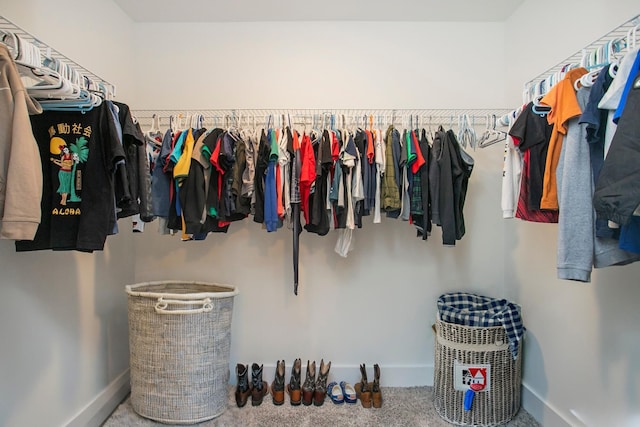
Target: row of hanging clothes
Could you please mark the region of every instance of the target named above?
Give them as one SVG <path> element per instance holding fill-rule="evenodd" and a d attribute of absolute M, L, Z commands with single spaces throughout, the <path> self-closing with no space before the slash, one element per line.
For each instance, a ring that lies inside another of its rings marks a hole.
<path fill-rule="evenodd" d="M 589 282 L 593 268 L 627 264 L 640 259 L 640 129 L 640 59 L 635 26 L 622 38 L 609 40 L 594 53 L 584 52 L 581 64 L 563 66 L 558 76 L 541 80 L 534 88 L 532 100 L 505 118 L 509 128 L 509 137 L 506 142 L 502 194 L 503 218 L 517 218 L 527 221 L 558 224 L 557 278 Z"/>
<path fill-rule="evenodd" d="M 237 119 L 225 126 L 203 127 L 203 117 L 196 115 L 184 128 L 171 119 L 169 129 L 160 130 L 157 117 L 146 134 L 151 177 L 153 214 L 159 218 L 162 234 L 179 234 L 184 241 L 203 240 L 211 233 L 226 232 L 233 222 L 249 218 L 271 233 L 284 228 L 293 232 L 294 258 L 294 288 L 297 293 L 297 262 L 300 232 L 304 231 L 322 236 L 335 229 L 337 233 L 336 252 L 344 257 L 353 249 L 353 230 L 363 227 L 363 218 L 371 215 L 373 224 L 380 223 L 383 216 L 407 221 L 415 227 L 417 237 L 426 241 L 434 224 L 442 228 L 442 244 L 453 245 L 466 234 L 463 209 L 474 160 L 462 143 L 478 141 L 472 126 L 461 126 L 459 135 L 440 126 L 432 132 L 409 119 L 405 130 L 393 125 L 384 127 L 380 119 L 365 115 L 360 122 L 347 124 L 343 115 L 341 127 L 333 114 L 324 123 L 292 121 L 290 116 L 281 116 L 281 126 L 275 126 L 273 116 L 269 116 L 264 126 L 242 126 Z"/>
<path fill-rule="evenodd" d="M 145 140 L 141 130 L 134 123 L 127 105 L 109 100 L 114 94 L 114 87 L 51 49 L 0 17 L 0 155 L 1 160 L 0 179 L 4 185 L 0 189 L 0 238 L 15 240 L 16 251 L 28 251 L 48 249 L 90 252 L 103 249 L 106 237 L 118 231 L 117 218 L 140 213 L 138 194 L 145 194 L 137 180 L 147 176 L 147 166 L 142 167 L 139 161 L 146 161 Z"/>

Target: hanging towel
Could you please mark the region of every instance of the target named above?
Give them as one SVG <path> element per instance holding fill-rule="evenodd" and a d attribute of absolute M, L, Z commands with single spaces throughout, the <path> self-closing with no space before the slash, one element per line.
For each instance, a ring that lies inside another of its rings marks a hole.
<path fill-rule="evenodd" d="M 517 359 L 520 341 L 525 331 L 520 312 L 520 306 L 504 299 L 497 299 L 464 292 L 443 293 L 439 298 L 437 304 L 439 317 L 441 321 L 468 326 L 483 327 L 504 326 L 513 358 Z"/>

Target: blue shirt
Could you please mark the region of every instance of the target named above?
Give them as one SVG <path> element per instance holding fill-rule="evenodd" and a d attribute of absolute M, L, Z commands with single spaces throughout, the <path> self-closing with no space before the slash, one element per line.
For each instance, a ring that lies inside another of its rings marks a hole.
<path fill-rule="evenodd" d="M 617 124 L 619 119 L 621 116 L 625 106 L 627 100 L 627 96 L 635 79 L 640 72 L 640 50 L 636 55 L 636 57 L 629 74 L 629 77 L 625 85 L 620 101 L 616 110 L 613 117 L 613 121 Z"/>

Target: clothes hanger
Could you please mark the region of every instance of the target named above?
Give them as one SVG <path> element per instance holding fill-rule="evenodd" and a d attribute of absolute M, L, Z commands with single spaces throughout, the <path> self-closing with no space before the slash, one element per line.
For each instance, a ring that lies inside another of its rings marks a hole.
<path fill-rule="evenodd" d="M 497 118 L 495 114 L 486 116 L 489 121 L 490 119 L 490 125 L 489 136 L 484 140 L 479 142 L 478 145 L 479 148 L 485 148 L 495 144 L 506 139 L 507 135 L 507 132 L 501 131 L 496 129 Z M 507 122 L 508 124 L 509 115 L 507 115 Z"/>
<path fill-rule="evenodd" d="M 542 117 L 546 116 L 549 112 L 550 112 L 551 108 L 541 103 L 540 102 L 542 98 L 542 96 L 540 96 L 532 101 L 532 112 L 541 116 Z"/>
<path fill-rule="evenodd" d="M 15 54 L 14 60 L 24 65 L 35 67 L 42 67 L 42 55 L 39 48 L 18 35 L 11 32 L 10 42 L 14 44 Z"/>
<path fill-rule="evenodd" d="M 4 44 L 7 47 L 12 58 L 15 62 L 17 55 L 18 43 L 15 34 L 12 32 L 0 29 L 0 43 Z"/>
<path fill-rule="evenodd" d="M 478 146 L 482 148 L 485 141 L 489 140 L 492 134 L 492 132 L 491 134 L 492 128 L 495 128 L 495 115 L 486 114 L 485 118 L 486 122 L 486 126 L 484 132 L 483 132 L 478 140 Z M 492 118 L 493 120 L 493 126 L 492 125 Z"/>
<path fill-rule="evenodd" d="M 154 114 L 152 118 L 152 131 L 155 132 L 160 132 L 160 116 L 156 114 Z"/>
<path fill-rule="evenodd" d="M 59 73 L 43 65 L 42 56 L 39 49 L 19 36 L 11 32 L 0 30 L 1 37 L 0 41 L 8 47 L 20 75 L 36 83 L 30 85 L 26 81 L 25 86 L 26 89 L 32 88 L 33 94 L 39 97 L 47 97 L 70 96 L 73 92 L 70 83 L 63 80 Z"/>
<path fill-rule="evenodd" d="M 61 73 L 65 80 L 70 81 L 72 90 L 72 94 L 65 94 L 61 97 L 59 93 L 51 93 L 51 91 L 46 91 L 42 93 L 38 90 L 33 88 L 27 91 L 39 100 L 40 104 L 45 110 L 68 111 L 87 111 L 101 104 L 102 98 L 93 93 L 89 92 L 86 85 L 87 79 L 67 64 L 59 63 Z M 57 99 L 53 95 L 58 95 Z"/>
<path fill-rule="evenodd" d="M 631 53 L 636 48 L 637 40 L 637 31 L 640 27 L 640 24 L 633 26 L 627 33 L 626 38 L 627 53 Z"/>
<path fill-rule="evenodd" d="M 27 92 L 39 101 L 44 110 L 69 111 L 87 111 L 101 104 L 103 98 L 98 95 L 97 86 L 87 77 L 82 75 L 68 64 L 49 58 L 42 59 L 39 50 L 36 46 L 16 37 L 22 53 L 21 58 L 21 72 L 26 73 L 25 67 L 30 68 L 30 72 L 26 75 L 40 77 L 41 81 L 34 85 L 27 87 Z M 42 65 L 36 68 L 32 66 L 41 61 Z"/>
<path fill-rule="evenodd" d="M 33 96 L 37 98 L 58 98 L 62 100 L 71 99 L 77 99 L 83 102 L 90 97 L 85 92 L 81 92 L 84 88 L 86 91 L 89 87 L 87 82 L 91 80 L 85 78 L 67 64 L 48 58 L 43 58 L 38 47 L 17 36 L 16 37 L 20 50 L 17 61 L 20 65 L 21 69 L 25 72 L 25 67 L 31 68 L 31 73 L 26 73 L 30 77 L 38 77 L 40 80 L 37 84 L 27 87 L 28 92 Z M 97 103 L 94 97 L 94 102 Z"/>
<path fill-rule="evenodd" d="M 463 114 L 458 117 L 458 141 L 460 145 L 464 148 L 466 148 L 468 143 L 470 148 L 476 149 L 477 139 L 476 134 L 468 114 Z"/>

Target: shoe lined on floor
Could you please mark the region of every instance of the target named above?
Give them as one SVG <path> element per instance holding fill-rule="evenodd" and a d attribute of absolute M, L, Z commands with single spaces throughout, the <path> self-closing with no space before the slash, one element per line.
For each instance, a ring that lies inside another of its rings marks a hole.
<path fill-rule="evenodd" d="M 283 359 L 282 361 L 278 360 L 277 363 L 274 380 L 271 385 L 271 391 L 273 403 L 278 406 L 284 404 L 285 396 L 284 398 L 285 382 L 285 362 Z"/>
<path fill-rule="evenodd" d="M 369 383 L 368 383 L 365 364 L 360 365 L 361 377 L 361 381 L 354 386 L 356 393 L 358 399 L 360 399 L 361 403 L 364 408 L 371 408 L 372 404 L 372 395 Z"/>
<path fill-rule="evenodd" d="M 374 408 L 382 408 L 382 396 L 380 386 L 380 368 L 378 364 L 374 364 L 374 380 L 372 384 L 371 390 L 372 396 L 372 404 Z"/>
<path fill-rule="evenodd" d="M 316 406 L 322 406 L 324 402 L 327 390 L 327 380 L 331 365 L 331 361 L 326 365 L 322 358 L 318 373 L 318 377 L 316 381 L 315 386 L 313 397 L 313 404 Z"/>
<path fill-rule="evenodd" d="M 309 359 L 307 365 L 306 377 L 303 385 L 302 386 L 302 403 L 306 406 L 311 405 L 313 398 L 315 388 L 316 364 L 314 360 L 310 365 Z"/>
<path fill-rule="evenodd" d="M 301 359 L 296 359 L 292 367 L 290 383 L 287 386 L 287 391 L 289 395 L 291 405 L 296 406 L 300 405 L 302 401 L 301 380 Z"/>
<path fill-rule="evenodd" d="M 248 365 L 245 365 L 238 363 L 236 367 L 237 385 L 235 393 L 235 397 L 236 403 L 238 407 L 243 407 L 246 405 L 248 398 L 252 393 L 252 389 L 250 383 L 249 385 L 248 372 L 249 372 Z"/>
<path fill-rule="evenodd" d="M 269 392 L 268 383 L 262 379 L 263 369 L 263 365 L 259 365 L 256 363 L 252 363 L 252 391 L 251 395 L 252 399 L 252 406 L 258 406 L 262 404 L 263 399 Z"/>
<path fill-rule="evenodd" d="M 343 397 L 345 402 L 351 404 L 355 404 L 357 401 L 357 395 L 355 390 L 353 386 L 345 381 L 341 381 L 339 385 L 341 389 Z"/>
<path fill-rule="evenodd" d="M 331 400 L 335 404 L 342 404 L 345 400 L 342 390 L 341 386 L 336 382 L 332 382 L 327 385 L 327 394 Z"/>

